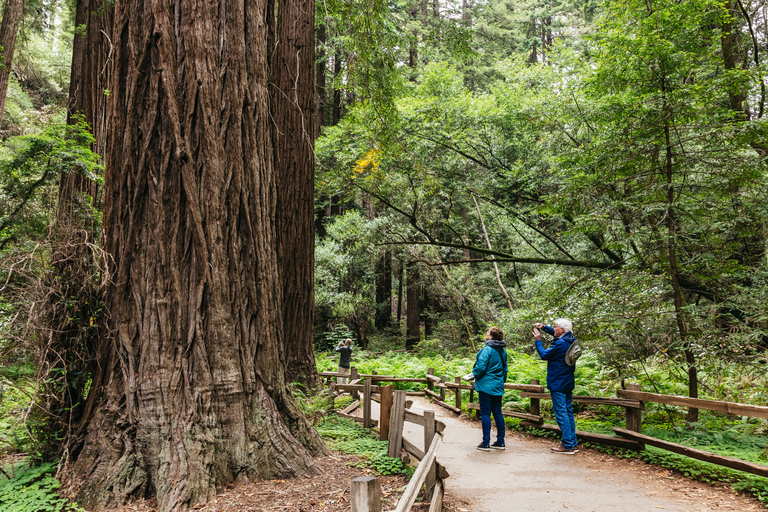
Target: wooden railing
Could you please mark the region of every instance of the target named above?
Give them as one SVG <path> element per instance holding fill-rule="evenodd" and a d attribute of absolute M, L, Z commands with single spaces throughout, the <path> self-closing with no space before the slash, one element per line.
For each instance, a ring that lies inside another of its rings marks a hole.
<path fill-rule="evenodd" d="M 647 402 L 709 410 L 739 416 L 768 419 L 768 407 L 753 405 L 643 392 L 638 384 L 629 384 L 626 389 L 617 390 L 617 397 L 574 396 L 572 402 L 621 407 L 625 410 L 626 428 L 614 428 L 615 436 L 579 431 L 575 432 L 581 440 L 642 451 L 646 444 L 715 464 L 768 478 L 768 466 L 757 464 L 688 447 L 641 434 L 642 414 Z M 424 453 L 402 437 L 402 421 L 410 421 L 425 426 L 425 437 L 430 425 L 435 425 L 435 433 L 443 432 L 444 424 L 434 420 L 434 413 L 425 410 L 425 416 L 419 416 L 407 410 L 406 395 L 428 395 L 439 405 L 457 414 L 462 412 L 463 402 L 462 391 L 469 391 L 469 400 L 465 407 L 479 415 L 479 404 L 474 402 L 474 384 L 463 384 L 460 377 L 436 376 L 430 367 L 424 378 L 404 378 L 387 375 L 378 375 L 375 371 L 368 375 L 360 375 L 353 367 L 350 376 L 353 380 L 347 385 L 336 385 L 331 379 L 338 376 L 334 371 L 320 372 L 329 382 L 329 400 L 331 404 L 336 392 L 351 392 L 355 400 L 361 390 L 365 398 L 392 386 L 376 386 L 373 382 L 406 382 L 427 384 L 423 391 L 394 392 L 399 398 L 393 401 L 391 412 L 385 416 L 390 419 L 386 427 L 380 425 L 380 432 L 388 428 L 389 456 L 398 456 L 401 448 L 423 462 L 432 458 L 431 449 Z M 529 412 L 503 410 L 502 415 L 523 419 L 520 425 L 559 433 L 559 427 L 545 423 L 541 411 L 541 400 L 549 400 L 552 396 L 535 380 L 528 384 L 505 382 L 505 389 L 520 391 L 521 396 L 530 399 Z M 370 418 L 370 405 L 363 404 L 363 418 L 353 417 L 349 412 L 360 405 L 359 400 L 337 414 L 362 422 L 366 426 L 374 426 L 377 422 Z M 439 477 L 432 481 L 428 475 L 424 480 L 414 482 L 416 474 L 421 474 L 418 469 L 411 481 L 417 491 L 426 481 L 428 494 L 434 497 L 438 488 L 442 499 L 442 484 Z M 447 478 L 447 472 L 433 460 L 435 466 L 430 470 L 423 470 L 425 474 L 440 472 Z M 413 501 L 405 508 L 400 507 L 406 503 L 402 498 L 396 512 L 409 511 Z M 384 391 L 381 402 L 383 419 L 387 405 Z M 431 447 L 438 435 L 425 440 L 425 446 Z M 452 404 L 446 396 L 447 391 L 455 394 Z M 367 512 L 373 509 L 352 509 Z"/>

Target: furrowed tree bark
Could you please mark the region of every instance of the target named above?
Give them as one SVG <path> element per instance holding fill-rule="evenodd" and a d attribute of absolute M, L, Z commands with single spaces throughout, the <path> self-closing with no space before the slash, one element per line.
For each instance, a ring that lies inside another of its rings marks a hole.
<path fill-rule="evenodd" d="M 314 33 L 315 0 L 284 0 L 280 2 L 277 35 L 272 68 L 274 74 L 271 93 L 275 126 L 275 165 L 277 177 L 278 206 L 277 213 L 279 262 L 283 289 L 283 323 L 285 346 L 286 372 L 288 379 L 312 388 L 319 388 L 321 384 L 315 365 L 313 345 L 314 299 L 314 129 L 315 118 L 313 109 L 315 48 Z"/>
<path fill-rule="evenodd" d="M 22 16 L 24 0 L 6 0 L 4 7 L 2 22 L 0 26 L 0 68 L 0 125 L 2 122 L 10 74 L 12 70 L 12 61 L 15 48 L 15 43 L 19 24 Z"/>
<path fill-rule="evenodd" d="M 322 442 L 302 415 L 288 387 L 284 371 L 283 296 L 279 272 L 275 222 L 277 187 L 269 93 L 270 52 L 274 47 L 274 4 L 267 0 L 198 3 L 187 0 L 118 0 L 114 7 L 114 65 L 108 123 L 103 246 L 109 256 L 105 299 L 110 337 L 100 348 L 99 372 L 94 376 L 84 446 L 69 469 L 78 485 L 77 502 L 89 508 L 118 505 L 133 498 L 156 494 L 160 512 L 179 511 L 209 501 L 222 486 L 237 480 L 289 477 L 318 471 L 310 454 L 322 450 Z"/>

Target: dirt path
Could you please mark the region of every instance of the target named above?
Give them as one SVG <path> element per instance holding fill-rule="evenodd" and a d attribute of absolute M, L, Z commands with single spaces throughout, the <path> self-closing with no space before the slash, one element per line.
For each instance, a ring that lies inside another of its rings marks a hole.
<path fill-rule="evenodd" d="M 486 452 L 475 450 L 481 439 L 480 423 L 463 416 L 458 418 L 452 413 L 417 396 L 411 410 L 420 412 L 426 409 L 435 411 L 436 416 L 447 425 L 443 442 L 438 453 L 438 459 L 452 475 L 446 481 L 446 498 L 454 497 L 472 504 L 466 510 L 473 512 L 509 512 L 513 511 L 558 512 L 582 511 L 599 512 L 633 512 L 665 510 L 674 512 L 705 511 L 736 511 L 767 510 L 755 500 L 736 495 L 728 486 L 710 486 L 638 461 L 619 460 L 595 450 L 585 449 L 573 456 L 553 454 L 548 450 L 556 442 L 515 432 L 507 432 L 506 450 Z M 423 428 L 406 422 L 404 436 L 423 450 Z M 373 417 L 378 418 L 378 404 L 374 404 Z"/>

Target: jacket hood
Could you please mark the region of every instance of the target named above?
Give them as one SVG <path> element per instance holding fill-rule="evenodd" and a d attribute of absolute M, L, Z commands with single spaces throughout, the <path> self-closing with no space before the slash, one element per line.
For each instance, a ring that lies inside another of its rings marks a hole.
<path fill-rule="evenodd" d="M 569 345 L 573 343 L 575 341 L 575 337 L 571 331 L 569 331 L 561 336 L 560 338 L 569 343 Z"/>
<path fill-rule="evenodd" d="M 486 344 L 491 347 L 496 348 L 503 348 L 507 346 L 506 342 L 498 340 L 492 339 L 493 340 L 488 340 Z"/>

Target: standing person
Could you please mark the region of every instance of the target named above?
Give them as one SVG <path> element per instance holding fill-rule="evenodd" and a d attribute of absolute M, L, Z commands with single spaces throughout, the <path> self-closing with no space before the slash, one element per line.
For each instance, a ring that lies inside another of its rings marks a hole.
<path fill-rule="evenodd" d="M 574 454 L 578 452 L 578 443 L 575 431 L 575 421 L 572 406 L 572 393 L 575 386 L 575 366 L 569 366 L 566 362 L 566 353 L 576 339 L 572 332 L 572 322 L 565 318 L 556 319 L 554 328 L 537 322 L 533 331 L 536 348 L 541 358 L 547 361 L 547 387 L 550 391 L 556 421 L 561 431 L 562 439 L 560 444 L 551 448 L 552 453 L 565 454 Z M 539 328 L 555 337 L 548 349 L 544 349 Z"/>
<path fill-rule="evenodd" d="M 350 361 L 352 353 L 351 345 L 353 340 L 347 339 L 344 341 L 339 343 L 335 349 L 335 352 L 340 352 L 340 357 L 337 372 L 338 374 L 349 375 L 350 371 Z M 348 381 L 348 377 L 337 376 L 337 384 L 346 384 Z"/>
<path fill-rule="evenodd" d="M 489 329 L 485 336 L 486 344 L 477 355 L 473 370 L 475 381 L 474 386 L 479 395 L 479 401 L 483 438 L 481 443 L 477 446 L 478 450 L 488 451 L 492 448 L 501 450 L 505 450 L 505 425 L 501 409 L 501 400 L 504 393 L 504 384 L 506 380 L 508 370 L 507 361 L 506 344 L 503 340 L 503 333 L 501 329 L 494 326 Z M 491 414 L 493 414 L 497 432 L 497 440 L 489 446 L 491 426 Z"/>

